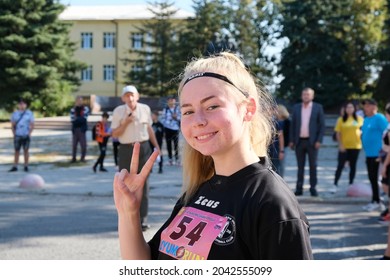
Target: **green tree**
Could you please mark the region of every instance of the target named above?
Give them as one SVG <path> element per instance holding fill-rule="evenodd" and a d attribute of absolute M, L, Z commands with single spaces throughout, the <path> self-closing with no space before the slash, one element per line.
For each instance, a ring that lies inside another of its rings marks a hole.
<path fill-rule="evenodd" d="M 179 37 L 183 28 L 178 20 L 173 19 L 178 10 L 173 7 L 174 3 L 169 1 L 156 1 L 151 4 L 150 10 L 154 15 L 152 19 L 144 22 L 138 29 L 139 33 L 143 34 L 144 38 L 144 47 L 140 50 L 130 50 L 130 55 L 136 54 L 137 59 L 124 59 L 132 65 L 131 71 L 125 74 L 127 79 L 138 85 L 143 93 L 152 96 L 165 96 L 173 94 L 177 91 L 177 85 L 174 81 L 180 71 L 183 67 L 184 62 L 178 57 L 179 41 Z"/>
<path fill-rule="evenodd" d="M 379 48 L 384 37 L 382 32 L 386 15 L 386 0 L 378 0 L 374 1 L 370 0 L 351 0 L 351 6 L 350 11 L 347 16 L 348 21 L 343 23 L 343 27 L 344 33 L 339 33 L 340 38 L 344 38 L 348 48 L 346 55 L 346 59 L 351 71 L 353 74 L 350 78 L 352 84 L 358 89 L 357 94 L 363 95 L 372 91 L 372 85 L 371 81 L 372 74 L 372 70 L 377 64 Z"/>
<path fill-rule="evenodd" d="M 282 20 L 283 30 L 281 36 L 288 38 L 289 42 L 287 47 L 282 52 L 282 57 L 279 72 L 284 78 L 280 84 L 279 95 L 292 101 L 298 101 L 302 87 L 309 86 L 316 90 L 317 99 L 326 106 L 333 106 L 355 94 L 361 94 L 365 93 L 371 73 L 370 67 L 373 63 L 380 38 L 379 30 L 383 21 L 381 10 L 383 6 L 383 0 L 374 1 L 364 0 L 359 1 L 349 0 L 317 0 L 297 1 L 285 0 Z"/>
<path fill-rule="evenodd" d="M 194 17 L 187 20 L 186 28 L 180 38 L 180 46 L 179 50 L 183 59 L 188 60 L 193 57 L 199 57 L 214 51 L 216 48 L 215 43 L 219 34 L 222 34 L 224 17 L 226 14 L 226 9 L 221 0 L 212 1 L 208 0 L 193 0 L 193 9 L 195 13 Z"/>
<path fill-rule="evenodd" d="M 384 39 L 380 47 L 380 52 L 378 60 L 379 60 L 380 71 L 378 79 L 374 96 L 380 101 L 384 103 L 390 102 L 390 0 L 387 0 L 386 15 L 386 19 L 383 30 L 382 34 L 384 35 Z"/>
<path fill-rule="evenodd" d="M 278 1 L 272 0 L 229 0 L 229 4 L 231 16 L 226 24 L 232 37 L 231 39 L 236 43 L 237 51 L 240 54 L 251 71 L 267 84 L 272 84 L 272 63 L 274 59 L 272 54 L 267 53 L 267 47 L 272 46 L 275 40 L 274 35 L 277 28 L 275 24 L 279 13 L 278 8 Z"/>
<path fill-rule="evenodd" d="M 64 6 L 53 0 L 2 0 L 0 4 L 0 90 L 0 101 L 1 107 L 10 109 L 18 98 L 22 97 L 30 101 L 32 109 L 40 111 L 45 115 L 53 115 L 67 109 L 71 98 L 71 93 L 79 83 L 75 74 L 83 65 L 73 59 L 74 45 L 68 38 L 69 25 L 58 20 L 58 15 L 64 10 Z"/>

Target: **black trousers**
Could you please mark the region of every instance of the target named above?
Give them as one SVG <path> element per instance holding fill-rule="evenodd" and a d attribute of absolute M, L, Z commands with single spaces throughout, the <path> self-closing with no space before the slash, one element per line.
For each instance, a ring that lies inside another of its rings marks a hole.
<path fill-rule="evenodd" d="M 105 137 L 104 139 L 103 137 L 103 141 L 102 143 L 98 143 L 99 147 L 100 154 L 99 157 L 94 165 L 95 167 L 99 165 L 101 170 L 104 166 L 104 160 L 106 155 L 107 145 L 107 144 L 109 137 Z"/>
<path fill-rule="evenodd" d="M 113 154 L 114 158 L 115 166 L 118 166 L 118 148 L 120 144 L 119 142 L 115 141 L 113 141 Z"/>
<path fill-rule="evenodd" d="M 119 146 L 119 170 L 125 169 L 129 172 L 133 149 L 133 144 L 122 144 L 122 142 Z M 143 190 L 143 195 L 140 208 L 140 215 L 142 223 L 146 223 L 146 220 L 148 212 L 148 204 L 149 188 L 148 179 L 147 177 Z M 149 141 L 145 141 L 140 144 L 140 150 L 138 172 L 140 172 L 142 168 L 145 164 L 151 154 L 151 150 L 150 146 Z"/>
<path fill-rule="evenodd" d="M 349 161 L 350 168 L 349 179 L 349 184 L 353 184 L 356 172 L 356 167 L 360 149 L 347 149 L 343 152 L 339 151 L 338 156 L 338 163 L 336 173 L 335 172 L 334 184 L 337 185 L 343 170 L 346 161 Z"/>
<path fill-rule="evenodd" d="M 295 148 L 296 157 L 297 161 L 298 168 L 297 175 L 296 190 L 301 192 L 303 188 L 304 178 L 304 171 L 306 160 L 306 154 L 309 160 L 310 176 L 310 189 L 315 190 L 317 183 L 317 160 L 318 150 L 314 146 L 310 144 L 309 139 L 300 139 L 297 144 Z"/>
<path fill-rule="evenodd" d="M 372 202 L 380 202 L 379 191 L 378 176 L 379 166 L 379 162 L 377 157 L 366 157 L 366 164 L 369 180 L 371 184 L 372 192 Z"/>
<path fill-rule="evenodd" d="M 165 135 L 167 147 L 168 154 L 169 160 L 172 160 L 172 142 L 173 142 L 175 153 L 175 159 L 177 160 L 179 159 L 178 150 L 179 132 L 179 130 L 173 130 L 166 128 L 165 129 Z"/>
<path fill-rule="evenodd" d="M 80 143 L 81 151 L 81 158 L 80 160 L 84 162 L 87 150 L 86 132 L 84 131 L 80 128 L 77 128 L 72 131 L 72 160 L 76 160 L 77 147 L 78 143 Z"/>

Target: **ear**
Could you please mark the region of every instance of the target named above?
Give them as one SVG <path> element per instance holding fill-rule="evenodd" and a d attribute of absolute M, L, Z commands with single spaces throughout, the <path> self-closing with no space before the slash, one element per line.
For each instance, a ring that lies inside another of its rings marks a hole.
<path fill-rule="evenodd" d="M 246 112 L 244 116 L 244 121 L 251 121 L 256 112 L 257 108 L 255 100 L 253 98 L 249 98 L 249 99 L 246 105 Z"/>

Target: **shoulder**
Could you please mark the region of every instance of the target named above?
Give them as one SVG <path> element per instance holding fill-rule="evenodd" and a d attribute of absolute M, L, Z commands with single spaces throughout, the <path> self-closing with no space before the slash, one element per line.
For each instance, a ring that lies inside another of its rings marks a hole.
<path fill-rule="evenodd" d="M 302 103 L 297 103 L 293 106 L 293 110 L 297 110 L 301 108 L 302 107 Z"/>
<path fill-rule="evenodd" d="M 121 105 L 117 106 L 113 111 L 113 114 L 117 114 L 123 112 L 125 109 L 125 105 Z"/>
<path fill-rule="evenodd" d="M 149 106 L 147 105 L 142 103 L 138 103 L 137 105 L 140 110 L 148 112 L 151 112 L 151 110 Z"/>
<path fill-rule="evenodd" d="M 323 110 L 323 106 L 319 103 L 315 102 L 313 102 L 313 108 L 315 108 L 319 110 Z"/>
<path fill-rule="evenodd" d="M 267 224 L 277 223 L 281 221 L 296 218 L 301 220 L 304 216 L 302 210 L 295 196 L 283 179 L 272 170 L 265 170 L 258 174 L 259 178 L 257 185 L 255 188 L 253 197 L 246 206 L 252 209 L 257 209 L 257 212 L 261 220 L 268 220 Z"/>

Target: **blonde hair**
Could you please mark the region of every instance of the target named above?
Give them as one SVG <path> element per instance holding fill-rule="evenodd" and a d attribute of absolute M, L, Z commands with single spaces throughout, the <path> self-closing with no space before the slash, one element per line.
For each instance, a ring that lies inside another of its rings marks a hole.
<path fill-rule="evenodd" d="M 179 97 L 183 87 L 187 79 L 195 74 L 203 72 L 211 72 L 226 76 L 237 88 L 246 93 L 255 100 L 257 110 L 252 119 L 249 125 L 250 140 L 252 148 L 258 156 L 266 156 L 268 146 L 272 137 L 273 130 L 272 117 L 272 109 L 274 102 L 270 95 L 261 87 L 255 83 L 255 79 L 247 70 L 244 64 L 236 55 L 225 52 L 220 53 L 220 54 L 206 58 L 195 59 L 188 64 L 181 75 L 181 80 L 178 91 Z M 215 168 L 211 156 L 204 156 L 185 142 L 183 153 L 183 183 L 184 203 L 188 203 L 191 198 L 197 191 L 202 183 L 210 179 L 215 173 Z M 247 101 L 244 95 L 238 94 L 231 97 L 237 98 L 237 105 Z"/>
<path fill-rule="evenodd" d="M 289 118 L 289 113 L 285 106 L 280 104 L 278 106 L 278 114 L 280 119 L 284 120 L 288 118 Z"/>

